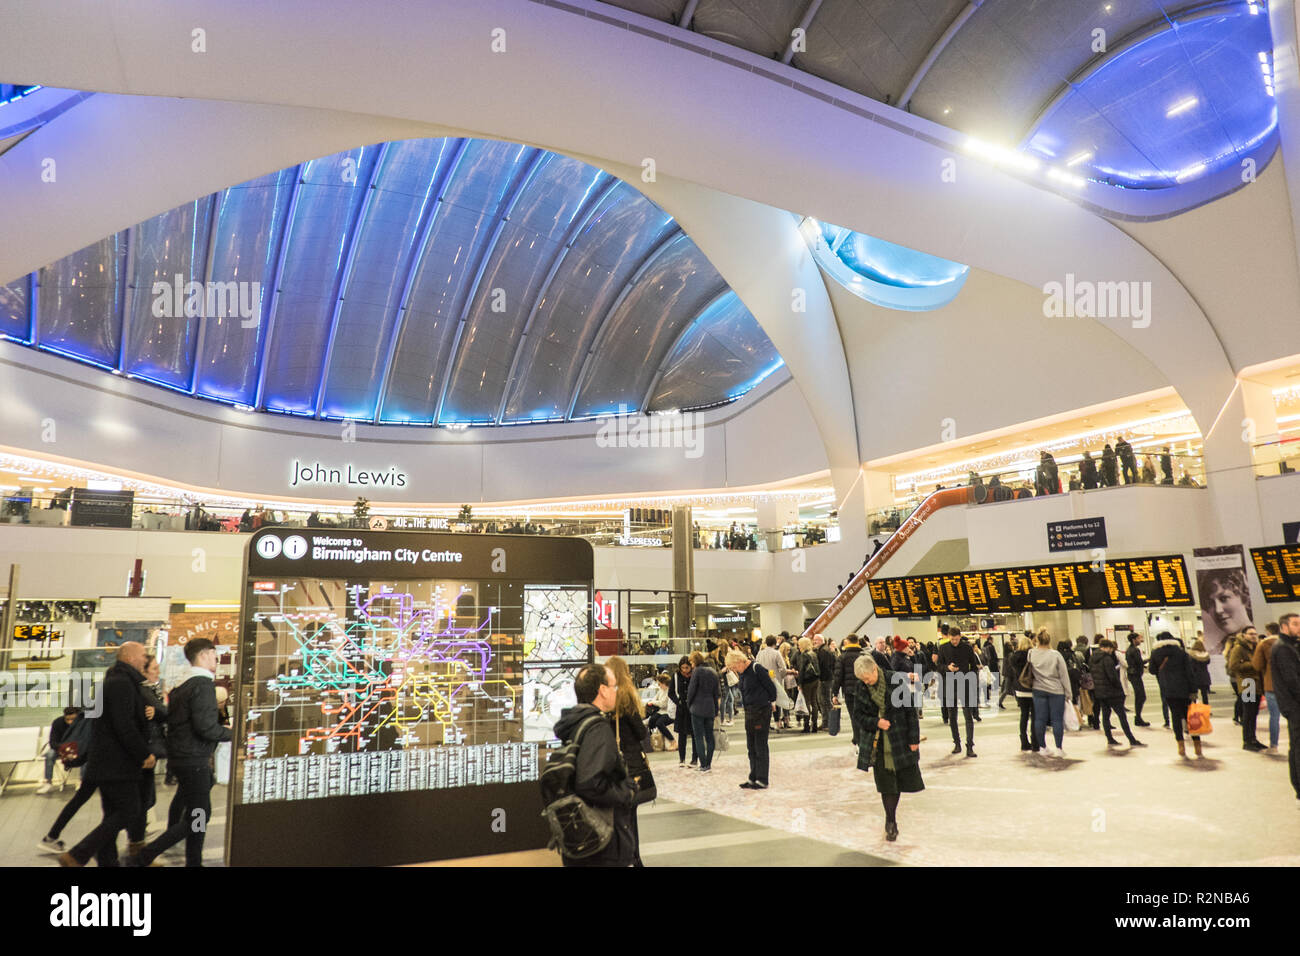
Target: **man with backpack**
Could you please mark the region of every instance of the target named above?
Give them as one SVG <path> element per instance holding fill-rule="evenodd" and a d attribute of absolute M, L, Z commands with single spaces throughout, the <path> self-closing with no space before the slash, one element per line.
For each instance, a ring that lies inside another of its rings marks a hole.
<path fill-rule="evenodd" d="M 577 705 L 563 710 L 553 732 L 567 748 L 576 747 L 576 752 L 560 754 L 572 760 L 572 777 L 568 777 L 554 757 L 543 774 L 543 794 L 555 798 L 548 801 L 548 817 L 554 803 L 575 797 L 586 807 L 585 817 L 593 810 L 611 831 L 599 849 L 581 856 L 572 856 L 572 851 L 585 852 L 590 836 L 582 833 L 586 828 L 580 819 L 571 827 L 560 821 L 566 836 L 556 840 L 565 866 L 598 866 L 631 867 L 638 856 L 637 838 L 631 824 L 636 789 L 628 776 L 608 715 L 615 709 L 618 684 L 614 674 L 601 664 L 592 664 L 580 670 L 573 684 Z M 547 792 L 548 775 L 565 777 L 553 790 L 571 790 L 570 794 Z M 578 836 L 572 844 L 568 838 L 571 831 Z"/>

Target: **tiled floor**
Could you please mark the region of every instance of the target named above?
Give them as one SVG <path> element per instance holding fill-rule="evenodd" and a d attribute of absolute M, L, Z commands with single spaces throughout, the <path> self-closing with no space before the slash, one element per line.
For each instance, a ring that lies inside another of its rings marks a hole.
<path fill-rule="evenodd" d="M 976 728 L 976 760 L 950 754 L 950 734 L 931 710 L 923 723 L 922 768 L 927 790 L 901 798 L 898 842 L 883 841 L 883 812 L 870 774 L 859 773 L 848 736 L 803 735 L 793 731 L 772 736 L 772 788 L 761 792 L 740 790 L 748 771 L 741 723 L 733 726 L 731 751 L 716 756 L 711 775 L 678 768 L 675 751 L 651 756 L 661 800 L 639 810 L 642 856 L 647 866 L 1114 865 L 1300 865 L 1300 806 L 1288 782 L 1284 727 L 1282 756 L 1243 752 L 1227 695 L 1213 696 L 1215 733 L 1206 739 L 1204 760 L 1180 760 L 1171 732 L 1155 726 L 1138 731 L 1146 750 L 1107 749 L 1099 731 L 1067 735 L 1065 761 L 1020 753 L 1016 709 L 986 709 Z M 14 787 L 0 798 L 0 866 L 55 865 L 55 857 L 36 848 L 38 841 L 73 791 L 37 796 L 30 787 Z M 213 791 L 214 816 L 206 843 L 205 863 L 220 866 L 225 827 L 225 790 Z M 70 846 L 99 820 L 97 797 L 78 813 L 63 836 Z M 155 819 L 162 821 L 174 789 L 159 785 Z M 183 846 L 163 858 L 167 865 L 183 865 Z M 1159 716 L 1158 698 L 1146 714 Z M 1267 716 L 1259 724 L 1267 743 Z"/>

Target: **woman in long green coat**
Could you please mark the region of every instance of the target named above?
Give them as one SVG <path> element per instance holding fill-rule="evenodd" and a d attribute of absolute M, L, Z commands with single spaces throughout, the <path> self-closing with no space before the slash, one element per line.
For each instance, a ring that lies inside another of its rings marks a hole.
<path fill-rule="evenodd" d="M 873 770 L 876 787 L 881 795 L 886 817 L 885 838 L 889 841 L 896 841 L 898 833 L 896 813 L 901 794 L 923 791 L 924 786 L 919 767 L 920 726 L 913 704 L 914 691 L 908 682 L 908 675 L 880 668 L 872 656 L 863 654 L 854 661 L 854 675 L 864 685 L 855 698 L 855 714 L 860 730 L 858 769 Z"/>

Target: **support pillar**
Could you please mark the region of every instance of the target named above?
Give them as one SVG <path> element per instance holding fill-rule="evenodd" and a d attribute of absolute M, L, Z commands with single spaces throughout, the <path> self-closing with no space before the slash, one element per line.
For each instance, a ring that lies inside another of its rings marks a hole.
<path fill-rule="evenodd" d="M 673 595 L 672 611 L 673 638 L 691 638 L 690 624 L 694 617 L 692 593 L 694 589 L 694 554 L 692 530 L 692 509 L 688 506 L 675 506 L 672 511 Z"/>

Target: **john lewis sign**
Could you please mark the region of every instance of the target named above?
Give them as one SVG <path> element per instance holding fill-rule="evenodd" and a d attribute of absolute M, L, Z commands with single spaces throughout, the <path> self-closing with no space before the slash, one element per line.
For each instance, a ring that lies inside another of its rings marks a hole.
<path fill-rule="evenodd" d="M 330 467 L 318 462 L 304 462 L 295 459 L 291 464 L 289 488 L 311 485 L 326 485 L 373 488 L 406 488 L 408 475 L 391 466 L 384 470 L 373 470 L 360 467 L 352 463 L 345 464 L 340 467 Z"/>

